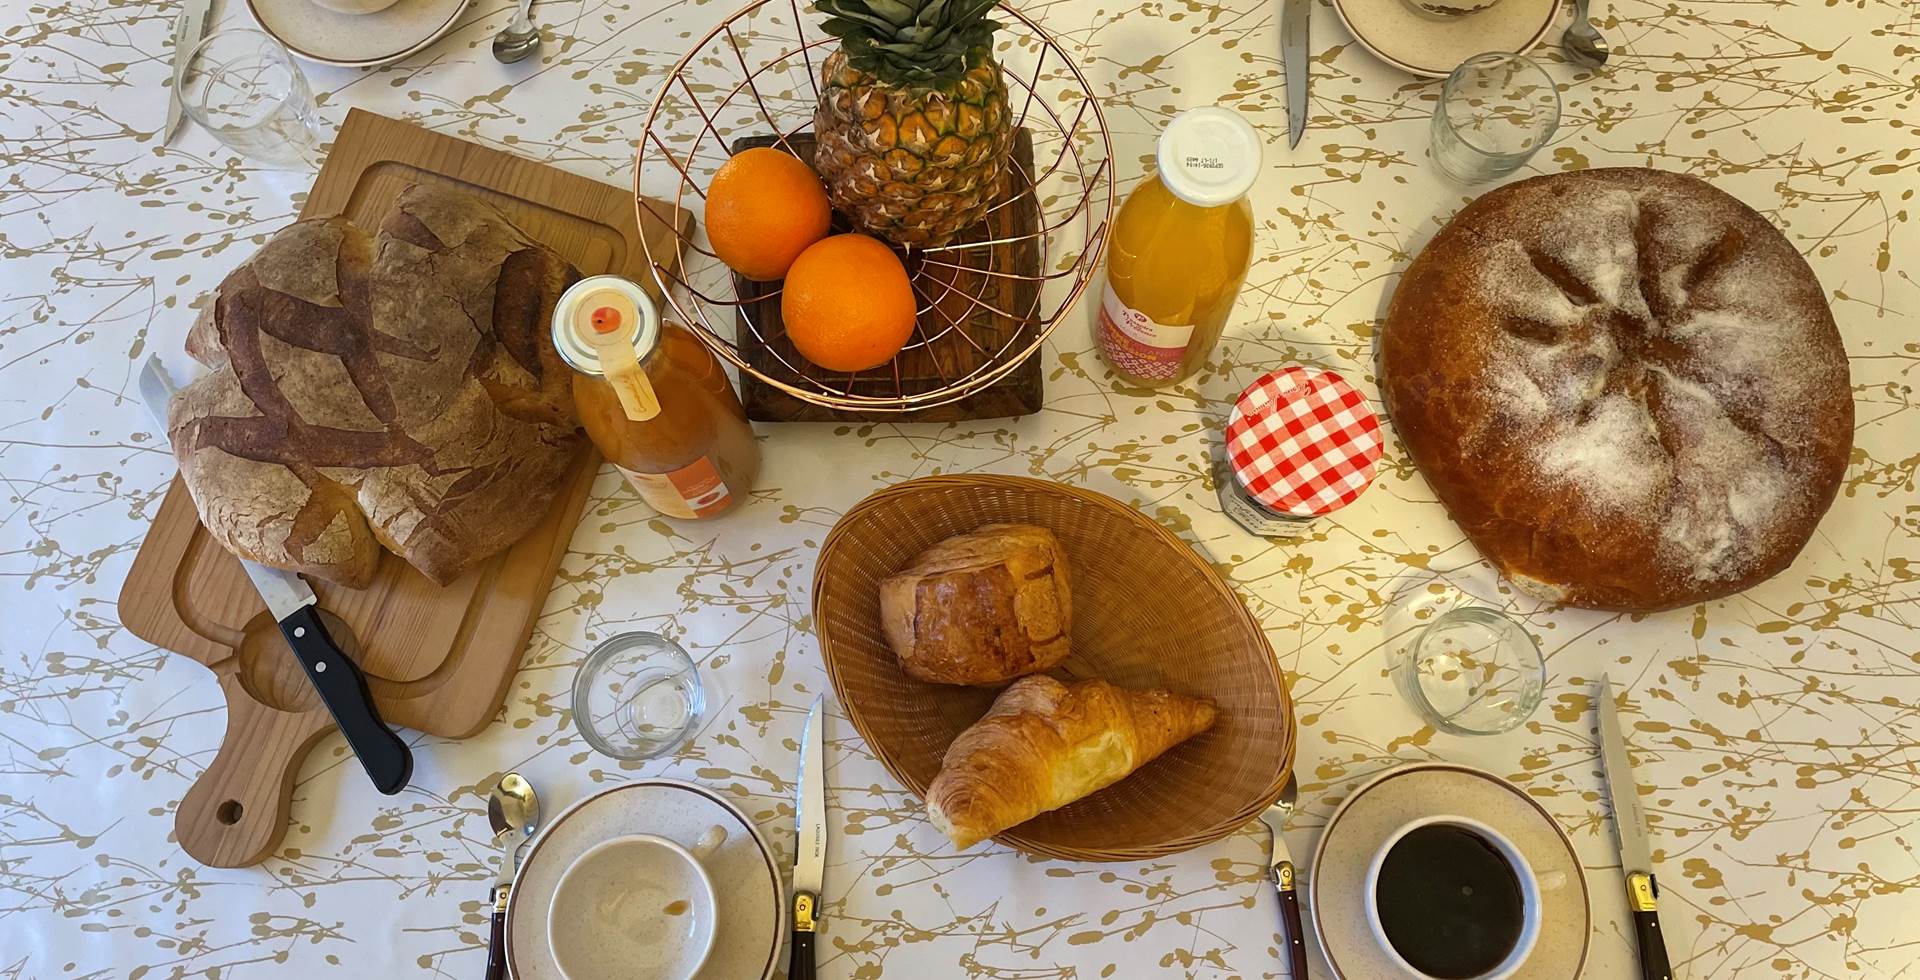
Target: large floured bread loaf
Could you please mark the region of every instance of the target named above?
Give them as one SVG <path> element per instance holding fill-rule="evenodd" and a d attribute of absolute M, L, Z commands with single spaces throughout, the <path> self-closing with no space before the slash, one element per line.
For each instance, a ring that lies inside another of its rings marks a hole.
<path fill-rule="evenodd" d="M 1481 553 L 1527 592 L 1579 606 L 1636 611 L 1671 608 L 1737 593 L 1788 567 L 1835 496 L 1849 460 L 1854 415 L 1846 356 L 1821 286 L 1792 244 L 1755 211 L 1696 177 L 1624 167 L 1532 178 L 1488 192 L 1457 215 L 1411 263 L 1392 300 L 1381 348 L 1382 387 L 1392 421 L 1429 483 Z"/>
<path fill-rule="evenodd" d="M 548 340 L 548 319 L 559 294 L 579 276 L 566 260 L 520 233 L 492 206 L 467 194 L 424 186 L 405 189 L 375 240 L 343 217 L 303 220 L 283 229 L 221 283 L 189 335 L 188 351 L 215 369 L 183 390 L 172 404 L 168 431 L 203 524 L 218 541 L 243 557 L 357 587 L 371 581 L 382 545 L 442 585 L 521 537 L 543 517 L 580 442 L 568 374 Z"/>

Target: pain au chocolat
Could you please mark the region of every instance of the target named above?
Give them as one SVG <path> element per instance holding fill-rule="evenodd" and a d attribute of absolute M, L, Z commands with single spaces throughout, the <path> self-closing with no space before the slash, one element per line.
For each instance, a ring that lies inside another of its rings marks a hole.
<path fill-rule="evenodd" d="M 1521 589 L 1551 601 L 1602 609 L 1651 612 L 1739 593 L 1788 567 L 1835 497 L 1849 459 L 1854 414 L 1846 355 L 1821 286 L 1791 243 L 1758 213 L 1699 178 L 1625 167 L 1536 177 L 1490 191 L 1461 211 L 1410 264 L 1391 302 L 1380 353 L 1383 393 L 1392 423 L 1439 498 L 1481 552 Z"/>

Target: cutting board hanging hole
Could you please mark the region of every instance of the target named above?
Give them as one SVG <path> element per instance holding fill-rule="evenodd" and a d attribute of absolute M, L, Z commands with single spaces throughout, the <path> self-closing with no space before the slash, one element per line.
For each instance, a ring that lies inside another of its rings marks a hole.
<path fill-rule="evenodd" d="M 238 823 L 244 812 L 244 806 L 237 800 L 228 800 L 219 805 L 216 811 L 216 818 L 221 824 L 230 826 Z"/>

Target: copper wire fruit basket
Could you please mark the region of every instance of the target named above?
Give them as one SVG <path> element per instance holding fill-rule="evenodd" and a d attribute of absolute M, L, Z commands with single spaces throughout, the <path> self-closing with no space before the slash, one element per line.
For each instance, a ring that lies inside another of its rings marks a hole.
<path fill-rule="evenodd" d="M 850 374 L 825 372 L 800 359 L 778 323 L 778 283 L 756 283 L 737 277 L 712 252 L 699 225 L 662 247 L 647 241 L 647 258 L 670 309 L 668 316 L 688 326 L 741 373 L 744 389 L 762 384 L 809 405 L 839 412 L 904 413 L 950 405 L 1002 382 L 1033 357 L 1086 290 L 1103 254 L 1114 208 L 1110 135 L 1098 101 L 1068 52 L 1031 18 L 1002 4 L 995 54 L 1004 69 L 1018 148 L 1006 187 L 984 220 L 948 245 L 902 252 L 919 304 L 915 331 L 897 357 L 880 367 Z M 657 91 L 636 147 L 635 207 L 658 207 L 650 199 L 698 215 L 704 210 L 704 188 L 717 168 L 745 145 L 774 145 L 808 159 L 822 62 L 840 43 L 817 28 L 820 17 L 798 0 L 759 0 L 733 13 L 703 37 L 674 65 Z M 666 227 L 683 227 L 662 213 Z M 848 230 L 838 215 L 834 230 Z"/>

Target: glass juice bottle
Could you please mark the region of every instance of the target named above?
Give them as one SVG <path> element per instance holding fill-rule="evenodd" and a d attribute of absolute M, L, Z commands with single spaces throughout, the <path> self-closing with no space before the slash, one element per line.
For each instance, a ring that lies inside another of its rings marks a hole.
<path fill-rule="evenodd" d="M 1252 211 L 1246 197 L 1261 167 L 1261 139 L 1238 112 L 1209 106 L 1179 113 L 1160 135 L 1156 155 L 1157 174 L 1150 175 L 1125 201 L 1114 224 L 1107 280 L 1095 325 L 1096 345 L 1112 369 L 1130 384 L 1154 387 L 1171 385 L 1192 376 L 1216 346 L 1248 272 L 1252 245 Z"/>
<path fill-rule="evenodd" d="M 717 358 L 689 329 L 661 320 L 650 297 L 635 282 L 616 276 L 593 276 L 571 286 L 556 305 L 552 330 L 556 350 L 575 371 L 573 391 L 580 422 L 603 455 L 621 472 L 643 500 L 665 516 L 686 519 L 718 516 L 746 497 L 761 464 L 758 445 L 735 390 Z"/>

